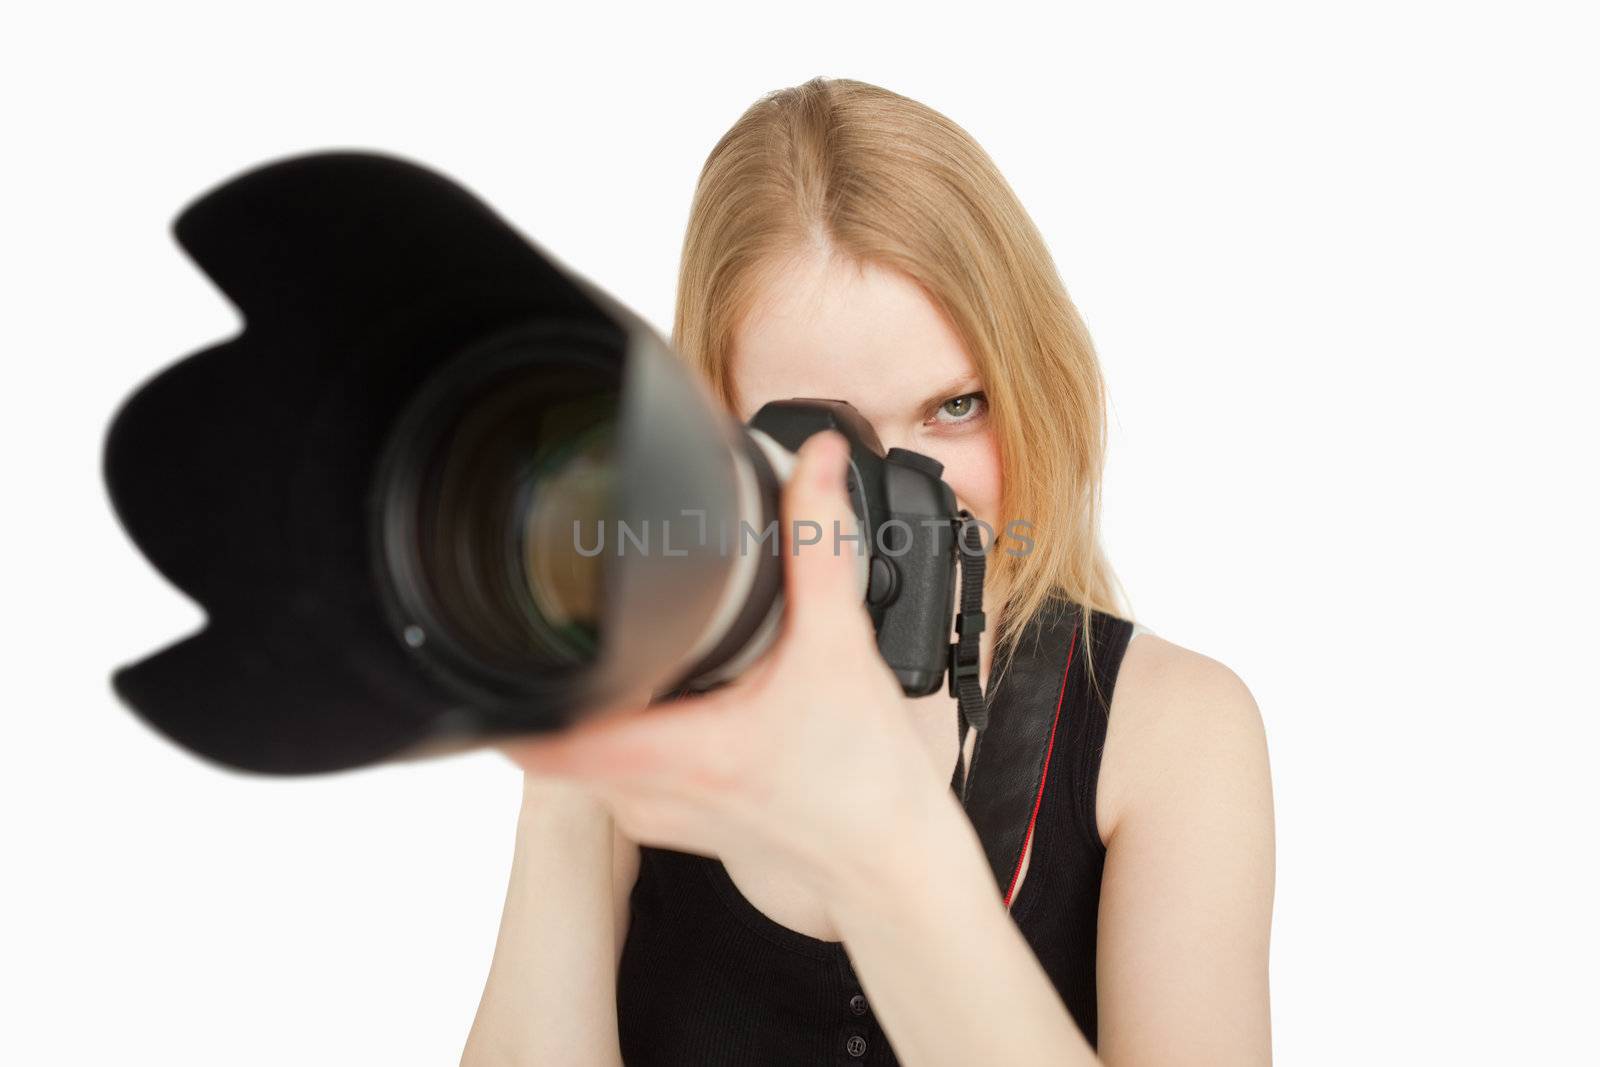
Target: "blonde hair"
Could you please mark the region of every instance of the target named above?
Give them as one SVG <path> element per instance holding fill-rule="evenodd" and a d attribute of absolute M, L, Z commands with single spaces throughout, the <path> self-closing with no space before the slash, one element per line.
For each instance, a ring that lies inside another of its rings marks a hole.
<path fill-rule="evenodd" d="M 673 330 L 673 343 L 730 408 L 735 402 L 729 365 L 734 334 L 776 263 L 808 247 L 826 243 L 852 259 L 898 270 L 918 282 L 958 332 L 984 384 L 1002 461 L 1002 516 L 1030 521 L 1033 546 L 1024 556 L 992 551 L 989 569 L 998 649 L 1009 644 L 1056 594 L 1082 606 L 1085 614 L 1123 610 L 1120 588 L 1102 550 L 1098 507 L 1106 431 L 1104 384 L 1088 331 L 1066 292 L 1041 235 L 988 155 L 963 129 L 933 109 L 880 87 L 850 79 L 817 79 L 769 93 L 748 108 L 712 149 L 699 177 L 684 241 Z"/>

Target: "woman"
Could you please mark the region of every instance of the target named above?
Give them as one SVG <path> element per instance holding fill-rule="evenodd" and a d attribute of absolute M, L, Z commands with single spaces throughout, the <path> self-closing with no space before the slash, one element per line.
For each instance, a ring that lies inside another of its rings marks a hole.
<path fill-rule="evenodd" d="M 1024 519 L 1029 551 L 990 550 L 981 668 L 999 715 L 1038 716 L 1040 781 L 1016 870 L 992 865 L 951 780 L 1012 753 L 959 751 L 952 697 L 906 698 L 876 651 L 850 556 L 822 543 L 786 553 L 788 606 L 775 648 L 732 686 L 640 713 L 599 717 L 574 730 L 508 748 L 528 773 L 503 929 L 463 1063 L 627 1064 L 1247 1064 L 1270 1060 L 1267 960 L 1274 869 L 1271 797 L 1262 724 L 1248 689 L 1223 665 L 1134 628 L 1122 617 L 1096 529 L 1105 401 L 1094 350 L 1036 229 L 985 153 L 950 120 L 906 98 L 858 81 L 817 79 L 759 100 L 715 146 L 700 178 L 685 243 L 673 340 L 741 419 L 772 399 L 806 396 L 849 400 L 884 443 L 936 457 L 961 504 L 997 530 Z M 782 503 L 786 520 L 848 521 L 842 439 L 827 433 L 807 441 Z M 1026 701 L 1008 674 L 1052 680 Z"/>

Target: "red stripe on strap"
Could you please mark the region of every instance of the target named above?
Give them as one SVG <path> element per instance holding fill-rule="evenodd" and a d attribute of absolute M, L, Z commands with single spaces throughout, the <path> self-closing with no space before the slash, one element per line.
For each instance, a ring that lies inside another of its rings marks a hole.
<path fill-rule="evenodd" d="M 1078 631 L 1074 628 L 1060 690 L 1047 746 L 1043 771 L 1018 862 L 1005 895 L 1004 905 L 1009 909 L 1022 869 L 1023 861 L 1028 854 L 1044 792 L 1066 687 L 1074 656 Z"/>

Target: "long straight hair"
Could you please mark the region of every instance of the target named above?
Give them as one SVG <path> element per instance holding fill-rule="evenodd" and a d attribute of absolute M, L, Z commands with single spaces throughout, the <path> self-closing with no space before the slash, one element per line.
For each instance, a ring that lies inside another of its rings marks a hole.
<path fill-rule="evenodd" d="M 1059 596 L 1082 607 L 1085 628 L 1091 613 L 1125 611 L 1121 591 L 1100 544 L 1099 513 L 1106 430 L 1104 382 L 1091 340 L 1036 227 L 988 155 L 969 134 L 941 113 L 894 92 L 856 80 L 816 78 L 769 93 L 750 106 L 715 145 L 700 174 L 684 239 L 672 342 L 731 409 L 735 401 L 729 364 L 736 330 L 776 264 L 821 240 L 849 257 L 902 272 L 919 283 L 962 339 L 988 395 L 1001 460 L 1003 517 L 1030 522 L 1033 545 L 1024 555 L 990 551 L 990 619 L 998 615 L 996 648 L 1009 647 L 1037 612 Z"/>

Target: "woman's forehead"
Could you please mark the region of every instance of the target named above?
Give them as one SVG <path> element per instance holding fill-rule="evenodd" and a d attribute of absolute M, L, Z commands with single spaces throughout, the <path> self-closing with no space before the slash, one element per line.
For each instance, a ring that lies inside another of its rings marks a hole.
<path fill-rule="evenodd" d="M 957 334 L 921 286 L 902 272 L 841 257 L 810 253 L 772 269 L 734 337 L 730 371 L 743 416 L 747 418 L 766 401 L 804 395 L 849 401 L 868 416 L 899 417 L 928 400 L 934 391 L 972 378 L 976 371 Z"/>

